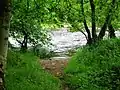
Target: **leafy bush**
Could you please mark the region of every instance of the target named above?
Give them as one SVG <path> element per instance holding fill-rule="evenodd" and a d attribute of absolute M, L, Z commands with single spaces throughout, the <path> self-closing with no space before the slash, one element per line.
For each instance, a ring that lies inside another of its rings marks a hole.
<path fill-rule="evenodd" d="M 23 54 L 19 52 L 17 52 L 9 51 L 8 55 L 6 75 L 5 79 L 6 83 L 7 90 L 60 90 L 60 83 L 58 79 L 53 77 L 53 76 L 46 72 L 41 68 L 37 57 L 36 58 L 33 54 L 29 53 L 25 53 Z"/>
<path fill-rule="evenodd" d="M 66 69 L 65 70 L 65 80 L 68 85 L 71 89 L 72 90 L 120 90 L 120 39 L 111 39 L 109 40 L 105 40 L 93 46 L 90 46 L 84 47 L 78 51 L 76 55 L 73 56 L 68 65 Z"/>
<path fill-rule="evenodd" d="M 35 47 L 34 46 L 34 51 L 35 55 L 36 55 L 42 59 L 47 58 L 49 58 L 55 56 L 55 55 L 54 51 L 50 51 L 50 49 L 49 48 L 38 45 Z"/>

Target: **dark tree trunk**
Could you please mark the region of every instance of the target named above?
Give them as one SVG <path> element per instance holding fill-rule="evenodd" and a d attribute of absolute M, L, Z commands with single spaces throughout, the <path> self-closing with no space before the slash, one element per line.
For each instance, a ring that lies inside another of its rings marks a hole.
<path fill-rule="evenodd" d="M 98 36 L 98 40 L 102 40 L 105 35 L 105 32 L 107 28 L 107 21 L 105 21 L 104 25 L 102 27 L 100 32 Z"/>
<path fill-rule="evenodd" d="M 109 31 L 109 34 L 110 38 L 115 38 L 116 36 L 115 35 L 115 31 L 111 23 L 108 27 Z"/>
<path fill-rule="evenodd" d="M 8 47 L 8 43 L 9 31 L 10 17 L 11 5 L 10 7 L 11 3 L 11 0 L 0 0 L 0 90 L 5 90 L 4 76 L 5 76 L 4 72 L 6 65 L 6 60 Z"/>
<path fill-rule="evenodd" d="M 84 20 L 83 24 L 84 22 L 85 31 L 86 29 L 88 39 L 87 40 L 87 44 L 90 44 L 88 45 L 92 44 L 92 40 L 91 36 L 90 31 L 87 25 L 86 20 Z"/>
<path fill-rule="evenodd" d="M 83 18 L 83 22 L 85 29 L 86 30 L 88 39 L 87 40 L 87 44 L 92 44 L 92 40 L 90 31 L 87 25 L 84 13 L 83 0 L 81 0 L 80 5 L 81 3 L 81 7 Z"/>
<path fill-rule="evenodd" d="M 96 32 L 96 28 L 95 15 L 95 8 L 94 1 L 92 0 L 90 0 L 91 12 L 92 12 L 91 16 L 92 20 L 92 36 L 93 42 L 96 42 L 97 36 Z"/>
<path fill-rule="evenodd" d="M 24 31 L 23 30 L 24 39 L 22 43 L 21 44 L 21 50 L 22 52 L 26 52 L 28 48 L 27 44 L 28 42 L 28 34 Z"/>
<path fill-rule="evenodd" d="M 107 25 L 108 27 L 111 22 L 112 17 L 113 13 L 113 11 L 115 7 L 116 0 L 112 0 L 111 7 L 109 9 L 108 15 L 106 17 L 104 25 L 102 27 L 100 32 L 98 36 L 98 40 L 102 40 L 105 34 L 105 32 L 107 28 Z"/>

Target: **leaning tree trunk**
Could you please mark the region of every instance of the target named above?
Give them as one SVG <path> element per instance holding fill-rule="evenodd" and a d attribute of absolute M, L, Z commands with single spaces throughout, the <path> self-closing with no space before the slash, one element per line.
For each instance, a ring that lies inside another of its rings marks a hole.
<path fill-rule="evenodd" d="M 114 28 L 113 27 L 111 23 L 109 26 L 108 24 L 109 34 L 110 39 L 111 38 L 115 38 L 116 37 Z"/>
<path fill-rule="evenodd" d="M 84 11 L 83 2 L 85 1 L 81 0 L 80 5 L 81 3 L 81 7 L 83 18 L 83 22 L 85 29 L 87 33 L 87 38 L 88 36 L 87 40 L 87 44 L 90 44 L 88 45 L 92 44 L 92 40 L 90 31 L 87 25 L 84 13 Z"/>
<path fill-rule="evenodd" d="M 112 2 L 108 12 L 108 15 L 107 15 L 104 23 L 98 36 L 98 40 L 102 40 L 105 34 L 105 32 L 107 28 L 107 26 L 109 26 L 110 25 L 113 14 L 113 10 L 114 11 L 117 0 L 112 0 Z"/>
<path fill-rule="evenodd" d="M 9 29 L 10 14 L 10 6 L 11 0 L 1 0 L 0 3 L 0 90 L 5 90 L 4 76 L 4 72 L 6 61 L 7 54 L 8 44 Z"/>

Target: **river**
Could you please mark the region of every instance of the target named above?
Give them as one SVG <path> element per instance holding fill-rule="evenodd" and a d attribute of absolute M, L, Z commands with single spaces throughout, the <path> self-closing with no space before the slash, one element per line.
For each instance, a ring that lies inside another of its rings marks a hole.
<path fill-rule="evenodd" d="M 87 42 L 85 37 L 80 31 L 76 32 L 69 32 L 67 28 L 61 28 L 61 29 L 56 31 L 52 31 L 50 32 L 51 34 L 51 43 L 54 45 L 50 48 L 55 52 L 57 53 L 64 52 L 65 52 L 71 49 L 75 49 L 74 48 L 82 46 L 86 44 L 86 42 Z M 9 39 L 10 43 L 14 45 L 15 47 L 19 47 L 19 45 L 14 39 L 10 37 Z M 115 32 L 117 37 L 120 37 L 120 31 L 117 31 Z M 106 34 L 107 36 L 107 31 Z"/>

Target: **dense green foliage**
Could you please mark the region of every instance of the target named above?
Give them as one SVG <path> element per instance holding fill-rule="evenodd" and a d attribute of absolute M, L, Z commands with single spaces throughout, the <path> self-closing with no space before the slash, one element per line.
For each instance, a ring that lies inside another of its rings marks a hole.
<path fill-rule="evenodd" d="M 41 23 L 41 19 L 45 19 L 40 17 L 43 15 L 41 14 L 40 10 L 44 8 L 38 8 L 34 1 L 30 0 L 31 1 L 25 0 L 13 0 L 12 3 L 13 3 L 12 10 L 11 24 L 10 31 L 10 36 L 12 37 L 20 44 L 21 48 L 26 49 L 27 49 L 28 45 L 28 44 L 32 46 L 34 46 L 38 44 L 38 43 L 42 45 L 47 44 L 50 39 L 49 34 L 47 32 L 48 30 L 42 28 L 41 24 L 44 22 Z"/>
<path fill-rule="evenodd" d="M 65 76 L 64 80 L 72 90 L 120 90 L 120 39 L 114 39 L 106 40 L 99 42 L 104 36 L 107 28 L 109 33 L 110 38 L 115 38 L 115 29 L 118 29 L 120 25 L 120 17 L 119 19 L 120 11 L 120 6 L 119 8 L 120 2 L 117 0 L 12 0 L 11 20 L 10 24 L 11 26 L 9 35 L 15 39 L 20 45 L 22 50 L 26 52 L 29 50 L 40 58 L 49 58 L 55 54 L 48 49 L 43 47 L 52 43 L 49 42 L 51 39 L 48 32 L 51 27 L 63 27 L 66 25 L 73 31 L 80 31 L 86 36 L 87 42 L 90 46 L 86 46 L 78 50 L 77 54 L 73 57 L 65 70 Z M 33 55 L 34 54 L 28 53 L 23 53 L 10 50 L 8 54 L 7 63 L 6 78 L 5 78 L 7 90 L 19 90 L 17 89 L 24 90 L 60 90 L 60 81 L 55 78 L 51 75 L 43 70 L 42 69 L 39 64 L 38 58 Z M 75 53 L 72 49 L 70 52 L 69 50 L 69 55 L 71 56 Z M 27 45 L 34 46 L 29 49 Z M 36 46 L 41 45 L 38 47 Z"/>
<path fill-rule="evenodd" d="M 120 39 L 109 39 L 111 40 L 106 40 L 99 43 L 93 46 L 90 46 L 84 47 L 78 51 L 76 55 L 73 56 L 71 61 L 69 63 L 66 69 L 65 70 L 66 75 L 65 76 L 65 80 L 68 85 L 71 89 L 72 90 L 120 90 L 120 55 Z"/>
<path fill-rule="evenodd" d="M 6 86 L 7 90 L 60 90 L 60 83 L 58 79 L 53 77 L 53 76 L 43 70 L 42 71 L 42 66 L 41 68 L 37 57 L 36 58 L 33 54 L 29 53 L 24 53 L 24 54 L 17 52 L 10 51 L 8 54 L 8 60 L 7 65 L 6 76 L 5 80 L 6 82 Z"/>
<path fill-rule="evenodd" d="M 63 27 L 66 23 L 70 27 L 72 31 L 82 31 L 84 34 L 85 36 L 84 29 L 85 29 L 87 33 L 86 36 L 88 41 L 92 43 L 92 39 L 95 39 L 95 41 L 98 40 L 94 38 L 97 38 L 96 30 L 97 28 L 97 31 L 101 29 L 103 31 L 98 35 L 98 39 L 103 37 L 105 32 L 107 28 L 107 24 L 112 26 L 112 27 L 114 31 L 114 27 L 117 28 L 119 28 L 119 16 L 118 18 L 119 12 L 119 4 L 118 0 L 115 0 L 114 4 L 113 5 L 113 0 L 102 1 L 96 0 L 92 0 L 94 5 L 94 8 L 92 8 L 90 4 L 91 2 L 91 0 L 80 0 L 82 1 L 76 0 L 31 0 L 12 0 L 12 13 L 11 24 L 10 33 L 11 37 L 15 38 L 21 46 L 23 49 L 27 49 L 27 45 L 29 44 L 33 45 L 37 45 L 38 43 L 43 45 L 46 44 L 50 40 L 48 36 L 49 36 L 47 32 L 42 28 L 49 27 L 46 29 L 51 29 L 50 27 L 54 25 L 56 26 Z M 88 33 L 87 31 L 85 27 L 90 27 L 93 29 L 88 29 Z M 93 15 L 92 17 L 92 13 L 95 13 L 94 17 Z M 82 23 L 85 23 L 86 20 L 86 26 Z M 93 31 L 95 35 L 92 35 Z M 88 39 L 90 38 L 91 40 L 89 41 Z M 94 12 L 91 10 L 94 9 Z M 91 24 L 94 23 L 94 26 Z M 82 9 L 84 9 L 84 13 L 83 11 Z M 91 35 L 87 35 L 89 33 Z M 93 26 L 94 28 L 94 29 L 92 28 Z"/>
<path fill-rule="evenodd" d="M 105 1 L 93 0 L 51 0 L 12 0 L 13 5 L 12 10 L 11 27 L 10 31 L 10 35 L 16 39 L 18 41 L 22 48 L 27 49 L 27 43 L 34 45 L 38 44 L 39 43 L 45 44 L 46 42 L 50 40 L 47 34 L 49 34 L 42 28 L 48 27 L 48 29 L 52 29 L 50 27 L 54 25 L 56 26 L 63 27 L 66 23 L 70 27 L 72 31 L 82 31 L 87 38 L 88 43 L 90 44 L 99 39 L 102 39 L 104 35 L 108 25 L 112 26 L 113 34 L 114 32 L 114 28 L 119 28 L 119 15 L 119 4 L 118 0 L 109 0 Z M 96 33 L 96 31 L 101 31 L 98 36 Z M 84 33 L 84 30 L 86 30 L 87 34 Z M 90 3 L 93 3 L 93 7 L 92 7 Z M 93 29 L 85 29 L 90 27 Z M 94 9 L 93 11 L 91 10 Z M 86 21 L 86 26 L 85 24 Z M 93 34 L 94 32 L 94 36 Z"/>

